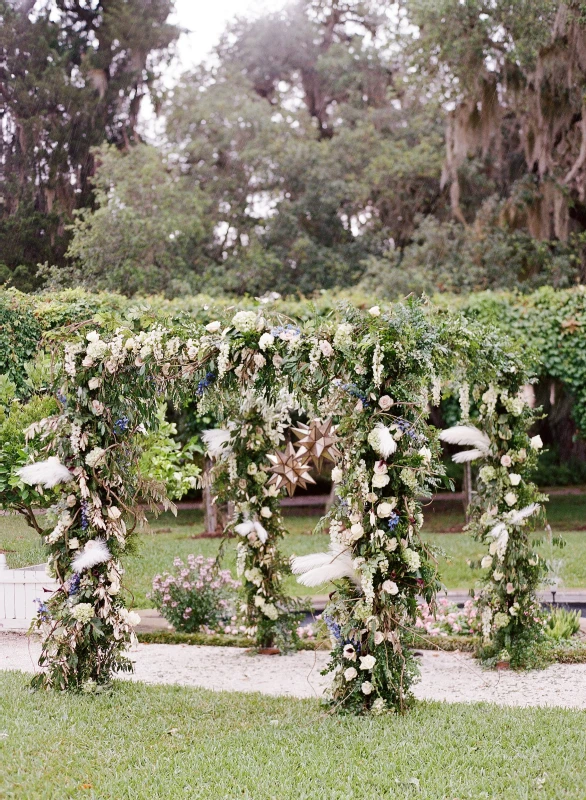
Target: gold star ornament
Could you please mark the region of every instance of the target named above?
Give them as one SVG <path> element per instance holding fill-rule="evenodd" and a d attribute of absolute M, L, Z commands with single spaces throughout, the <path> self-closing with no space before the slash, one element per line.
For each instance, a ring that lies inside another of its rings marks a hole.
<path fill-rule="evenodd" d="M 274 454 L 267 454 L 267 457 L 271 462 L 273 466 L 268 470 L 273 473 L 269 481 L 269 485 L 274 484 L 279 490 L 284 487 L 291 497 L 298 486 L 305 489 L 308 483 L 315 483 L 308 471 L 307 463 L 300 459 L 291 442 L 289 442 L 284 452 L 277 452 Z"/>
<path fill-rule="evenodd" d="M 342 455 L 336 446 L 335 428 L 330 417 L 323 422 L 317 419 L 312 420 L 309 425 L 302 423 L 296 428 L 292 429 L 299 439 L 298 446 L 298 456 L 302 459 L 312 461 L 316 468 L 320 470 L 324 461 L 336 462 Z"/>

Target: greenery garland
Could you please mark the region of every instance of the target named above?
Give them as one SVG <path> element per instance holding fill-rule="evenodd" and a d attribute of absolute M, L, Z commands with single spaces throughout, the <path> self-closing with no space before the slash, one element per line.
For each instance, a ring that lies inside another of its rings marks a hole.
<path fill-rule="evenodd" d="M 289 565 L 279 552 L 278 546 L 286 531 L 280 509 L 282 491 L 269 484 L 269 465 L 267 454 L 283 446 L 284 434 L 290 423 L 289 412 L 296 406 L 293 398 L 285 391 L 272 403 L 253 389 L 249 389 L 238 395 L 238 403 L 230 402 L 232 412 L 224 430 L 212 431 L 221 443 L 212 454 L 216 456 L 212 474 L 216 502 L 229 508 L 231 513 L 225 531 L 237 535 L 237 572 L 243 583 L 247 624 L 253 629 L 257 647 L 270 647 L 275 645 L 283 649 L 290 647 L 294 639 L 297 619 L 295 602 L 283 590 L 283 577 L 289 570 Z M 206 404 L 216 408 L 217 392 L 210 392 Z"/>
<path fill-rule="evenodd" d="M 343 465 L 334 473 L 339 501 L 327 517 L 333 546 L 343 553 L 346 567 L 325 614 L 333 637 L 331 701 L 336 708 L 377 713 L 408 708 L 416 667 L 403 639 L 416 620 L 418 595 L 432 605 L 440 584 L 435 553 L 421 540 L 421 497 L 432 493 L 443 479 L 438 432 L 427 424 L 431 385 L 462 361 L 486 377 L 501 377 L 514 361 L 495 337 L 455 316 L 434 314 L 426 303 L 413 300 L 382 315 L 377 306 L 364 313 L 350 308 L 323 320 L 310 321 L 302 328 L 285 319 L 270 319 L 262 310 L 244 311 L 187 329 L 156 327 L 137 333 L 121 328 L 107 337 L 80 327 L 64 347 L 62 371 L 56 374 L 55 389 L 61 412 L 32 426 L 37 460 L 42 454 L 58 458 L 68 481 L 53 506 L 55 528 L 46 536 L 50 567 L 61 587 L 40 609 L 36 625 L 44 634 L 41 670 L 34 684 L 94 691 L 107 684 L 114 672 L 131 668 L 126 652 L 135 620 L 124 604 L 122 558 L 132 547 L 136 523 L 140 521 L 139 498 L 164 503 L 164 486 L 143 479 L 138 468 L 143 433 L 156 426 L 159 399 L 194 396 L 230 406 L 236 396 L 250 397 L 244 413 L 262 433 L 250 450 L 247 436 L 229 436 L 237 466 L 230 479 L 230 455 L 219 469 L 228 469 L 224 496 L 236 502 L 236 526 L 252 519 L 257 505 L 268 508 L 272 516 L 257 514 L 267 522 L 271 569 L 261 579 L 265 607 L 272 604 L 283 614 L 279 569 L 272 546 L 281 534 L 276 497 L 265 496 L 266 485 L 254 476 L 265 471 L 260 457 L 272 439 L 266 426 L 254 424 L 255 416 L 277 406 L 285 391 L 304 398 L 319 417 L 336 416 Z M 242 567 L 252 571 L 267 553 L 267 548 L 247 547 Z M 520 436 L 526 418 L 511 416 L 512 437 Z M 259 595 L 256 580 L 247 580 L 249 599 Z M 249 474 L 248 463 L 256 463 L 257 473 Z M 261 636 L 271 629 L 262 619 Z"/>

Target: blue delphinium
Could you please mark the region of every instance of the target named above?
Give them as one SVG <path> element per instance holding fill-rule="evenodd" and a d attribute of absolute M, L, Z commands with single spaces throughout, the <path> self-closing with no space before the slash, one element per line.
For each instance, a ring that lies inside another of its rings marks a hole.
<path fill-rule="evenodd" d="M 208 372 L 204 379 L 200 380 L 196 389 L 196 395 L 201 396 L 205 391 L 211 384 L 215 379 L 215 374 L 212 372 Z"/>
<path fill-rule="evenodd" d="M 86 531 L 89 526 L 88 505 L 86 500 L 82 500 L 81 505 L 81 526 L 82 530 Z"/>
<path fill-rule="evenodd" d="M 36 597 L 34 601 L 37 606 L 37 616 L 42 622 L 46 622 L 50 621 L 50 616 L 48 608 L 45 602 Z"/>
<path fill-rule="evenodd" d="M 336 622 L 330 617 L 324 613 L 322 617 L 325 623 L 330 634 L 337 642 L 341 642 L 342 638 L 340 625 Z"/>
<path fill-rule="evenodd" d="M 123 433 L 127 431 L 129 426 L 129 417 L 124 416 L 114 422 L 114 428 L 115 432 L 119 433 Z"/>
<path fill-rule="evenodd" d="M 394 531 L 398 525 L 400 520 L 399 516 L 396 512 L 392 512 L 388 520 L 388 527 L 390 531 Z"/>

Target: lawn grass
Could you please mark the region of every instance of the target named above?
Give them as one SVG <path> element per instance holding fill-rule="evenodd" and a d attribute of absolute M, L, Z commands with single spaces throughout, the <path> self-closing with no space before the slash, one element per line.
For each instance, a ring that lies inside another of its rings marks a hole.
<path fill-rule="evenodd" d="M 218 800 L 367 800 L 416 798 L 420 800 L 462 800 L 466 798 L 500 800 L 582 800 L 586 795 L 586 735 L 583 712 L 553 708 L 510 709 L 489 705 L 419 703 L 406 717 L 337 718 L 324 714 L 317 701 L 274 698 L 257 694 L 217 693 L 192 688 L 118 683 L 112 692 L 101 697 L 28 692 L 28 678 L 20 673 L 0 673 L 0 797 L 22 800 L 175 800 L 179 798 Z"/>
<path fill-rule="evenodd" d="M 127 573 L 125 582 L 132 595 L 132 606 L 140 608 L 150 607 L 151 603 L 146 596 L 150 590 L 153 576 L 158 572 L 170 570 L 175 556 L 184 558 L 191 553 L 199 553 L 211 557 L 217 554 L 221 540 L 193 538 L 203 531 L 203 516 L 199 510 L 181 510 L 176 518 L 169 513 L 152 520 L 149 528 L 140 534 L 137 553 L 126 558 Z M 447 558 L 440 561 L 442 578 L 447 588 L 466 590 L 475 584 L 481 572 L 471 570 L 466 561 L 479 559 L 484 553 L 482 546 L 475 542 L 465 533 L 438 533 L 457 526 L 462 522 L 462 513 L 450 503 L 442 512 L 443 503 L 426 510 L 425 538 L 445 551 Z M 563 551 L 554 550 L 554 558 L 561 559 L 561 586 L 567 588 L 586 588 L 586 531 L 572 531 L 570 525 L 586 519 L 586 498 L 579 496 L 552 497 L 548 515 L 557 528 L 566 523 L 568 532 L 562 533 L 568 545 Z M 17 567 L 43 562 L 45 557 L 40 538 L 20 517 L 2 516 L 0 520 L 0 550 L 6 551 L 9 567 Z M 326 535 L 310 535 L 320 518 L 315 516 L 289 516 L 285 519 L 289 534 L 284 540 L 282 549 L 285 555 L 300 555 L 327 549 L 328 539 Z M 326 592 L 328 588 L 308 589 L 299 585 L 292 576 L 286 580 L 286 588 L 290 593 L 302 596 Z M 225 551 L 225 564 L 231 568 L 235 568 L 235 547 L 233 541 L 228 541 Z M 546 557 L 551 558 L 551 554 L 546 545 L 541 549 Z"/>

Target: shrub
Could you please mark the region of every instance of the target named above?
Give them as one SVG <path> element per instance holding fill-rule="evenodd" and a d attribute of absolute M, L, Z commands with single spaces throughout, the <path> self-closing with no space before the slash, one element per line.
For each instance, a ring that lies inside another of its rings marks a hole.
<path fill-rule="evenodd" d="M 420 605 L 420 617 L 415 625 L 419 629 L 423 628 L 428 635 L 446 637 L 455 635 L 462 636 L 468 636 L 480 633 L 482 628 L 480 616 L 476 605 L 472 599 L 467 601 L 462 609 L 444 597 L 437 601 L 437 607 L 434 614 L 426 602 Z"/>
<path fill-rule="evenodd" d="M 569 639 L 577 633 L 580 629 L 580 623 L 581 615 L 580 611 L 570 611 L 563 608 L 552 608 L 549 615 L 545 621 L 544 632 L 546 637 L 556 642 Z"/>
<path fill-rule="evenodd" d="M 215 559 L 189 555 L 187 559 L 187 565 L 179 558 L 174 559 L 174 575 L 166 572 L 161 575 L 156 575 L 153 580 L 153 591 L 149 596 L 166 620 L 172 624 L 178 631 L 190 633 L 210 630 L 223 629 L 235 620 L 236 598 L 235 590 L 241 586 L 240 582 L 232 578 L 229 570 L 219 570 Z"/>

